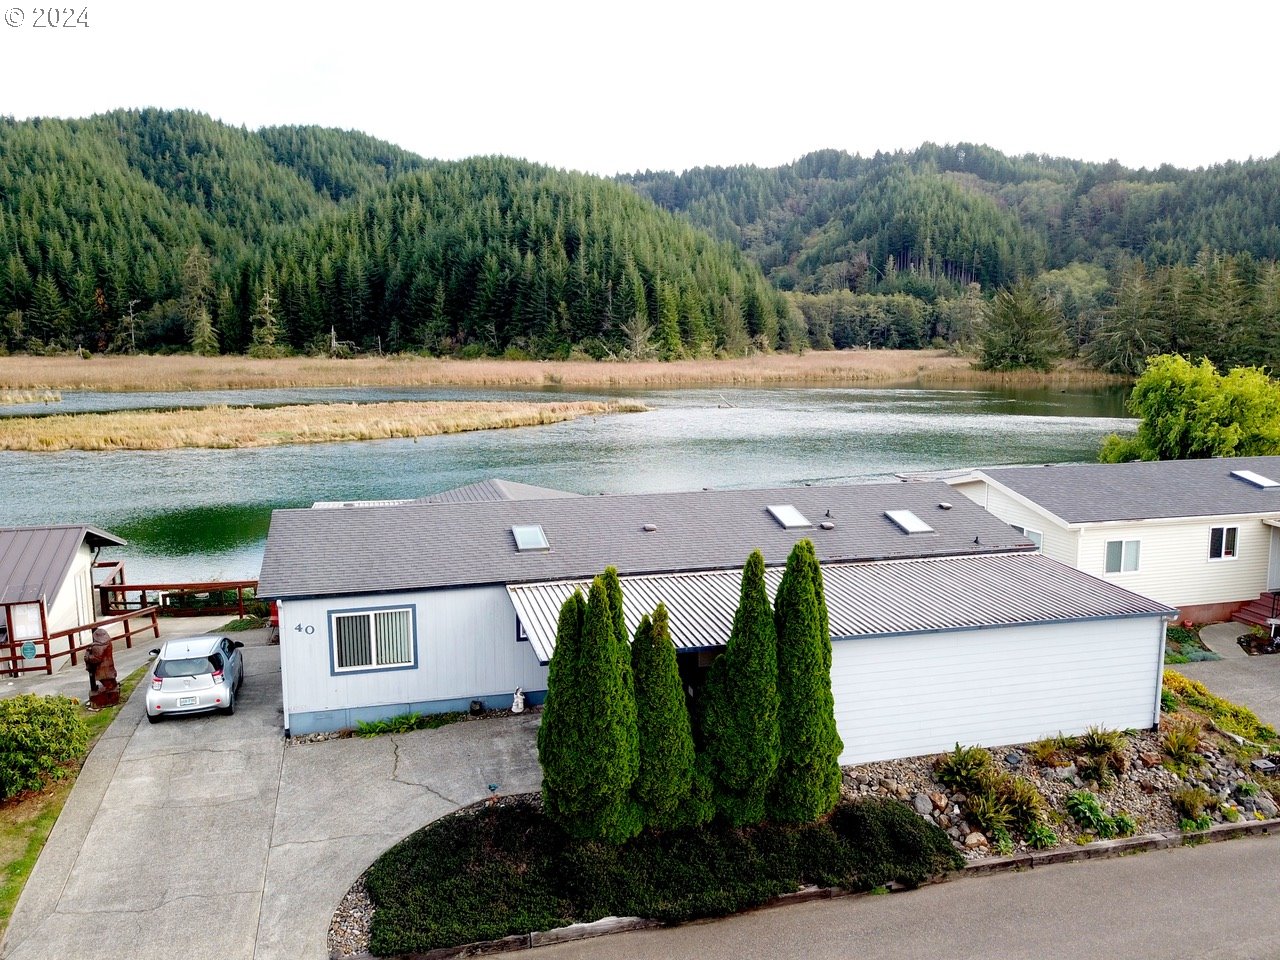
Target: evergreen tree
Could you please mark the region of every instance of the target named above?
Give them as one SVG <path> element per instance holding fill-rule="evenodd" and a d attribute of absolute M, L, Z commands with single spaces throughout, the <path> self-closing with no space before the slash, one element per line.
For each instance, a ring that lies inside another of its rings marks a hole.
<path fill-rule="evenodd" d="M 64 298 L 56 283 L 47 276 L 41 275 L 35 282 L 30 309 L 24 312 L 24 318 L 27 335 L 47 345 L 58 344 L 65 345 L 69 330 L 69 317 Z"/>
<path fill-rule="evenodd" d="M 660 603 L 651 618 L 647 615 L 642 618 L 632 646 L 632 665 L 635 677 L 640 756 L 639 772 L 633 791 L 647 827 L 666 829 L 705 822 L 713 811 L 708 803 L 699 804 L 694 800 L 695 756 L 691 723 L 680 679 L 665 606 Z"/>
<path fill-rule="evenodd" d="M 192 351 L 198 355 L 211 356 L 219 354 L 217 334 L 214 327 L 212 318 L 207 308 L 200 307 L 194 318 L 192 332 Z"/>
<path fill-rule="evenodd" d="M 1052 369 L 1055 361 L 1067 352 L 1067 343 L 1062 327 L 1061 315 L 1056 305 L 1045 296 L 1037 294 L 1028 282 L 1013 287 L 1000 289 L 986 311 L 981 336 L 981 369 L 1003 371 L 1027 368 L 1044 371 Z"/>
<path fill-rule="evenodd" d="M 627 732 L 623 700 L 621 666 L 608 594 L 602 577 L 594 579 L 584 610 L 579 593 L 562 607 L 556 647 L 548 677 L 548 694 L 538 735 L 539 758 L 543 768 L 543 793 L 545 812 L 574 837 L 620 843 L 634 836 L 642 827 L 640 812 L 630 795 L 639 759 L 627 749 L 635 743 L 634 730 Z"/>
<path fill-rule="evenodd" d="M 737 827 L 764 820 L 766 795 L 778 764 L 779 750 L 777 672 L 777 635 L 765 585 L 763 555 L 757 550 L 752 553 L 744 568 L 739 602 L 726 650 L 713 662 L 704 691 L 705 704 L 702 714 L 703 739 L 716 810 Z"/>
<path fill-rule="evenodd" d="M 624 614 L 624 599 L 617 568 L 611 565 L 606 568 L 602 576 L 609 602 L 622 690 L 618 706 L 622 717 L 622 729 L 628 740 L 624 754 L 630 766 L 625 772 L 633 781 L 637 773 L 639 761 L 639 749 L 637 723 L 637 705 L 632 664 L 632 651 Z"/>
<path fill-rule="evenodd" d="M 197 327 L 202 325 L 208 328 L 202 338 L 207 346 L 208 335 L 212 335 L 212 324 L 209 316 L 211 285 L 211 266 L 209 258 L 200 244 L 196 244 L 191 247 L 183 264 L 180 302 L 187 333 L 191 338 L 195 353 L 206 353 L 197 344 Z"/>
<path fill-rule="evenodd" d="M 774 613 L 778 647 L 777 660 L 779 705 L 778 722 L 780 739 L 779 762 L 769 795 L 768 812 L 771 820 L 796 823 L 813 822 L 830 812 L 839 799 L 841 779 L 839 756 L 844 747 L 836 727 L 830 672 L 832 656 L 829 628 L 821 571 L 812 542 L 802 538 L 792 550 L 776 595 Z"/>
<path fill-rule="evenodd" d="M 258 303 L 258 307 L 252 319 L 252 343 L 249 354 L 256 357 L 272 357 L 278 355 L 277 338 L 279 334 L 279 325 L 272 308 L 275 300 L 268 285 L 263 291 Z"/>

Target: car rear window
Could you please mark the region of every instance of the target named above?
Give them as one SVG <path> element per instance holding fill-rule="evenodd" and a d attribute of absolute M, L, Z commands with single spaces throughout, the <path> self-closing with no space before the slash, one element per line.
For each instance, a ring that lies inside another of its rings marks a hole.
<path fill-rule="evenodd" d="M 214 670 L 221 669 L 221 658 L 215 654 L 207 657 L 180 659 L 166 659 L 158 660 L 155 665 L 155 676 L 162 678 L 189 677 L 211 674 Z"/>

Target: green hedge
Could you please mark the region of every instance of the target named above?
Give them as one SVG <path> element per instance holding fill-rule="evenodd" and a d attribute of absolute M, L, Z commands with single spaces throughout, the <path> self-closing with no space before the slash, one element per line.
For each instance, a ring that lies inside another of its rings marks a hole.
<path fill-rule="evenodd" d="M 865 890 L 893 881 L 914 885 L 963 865 L 945 835 L 898 801 L 867 798 L 841 804 L 826 822 L 793 826 L 768 825 L 735 829 L 723 825 L 645 833 L 621 845 L 571 839 L 529 802 L 477 808 L 431 824 L 387 852 L 371 867 L 366 884 L 375 905 L 371 949 L 376 956 L 421 951 L 615 916 L 640 916 L 671 923 L 738 912 L 809 883 Z"/>
<path fill-rule="evenodd" d="M 23 694 L 0 701 L 0 799 L 6 799 L 24 791 L 41 789 L 50 779 L 61 777 L 66 763 L 80 758 L 85 752 L 88 741 L 88 729 L 75 703 L 66 697 Z"/>

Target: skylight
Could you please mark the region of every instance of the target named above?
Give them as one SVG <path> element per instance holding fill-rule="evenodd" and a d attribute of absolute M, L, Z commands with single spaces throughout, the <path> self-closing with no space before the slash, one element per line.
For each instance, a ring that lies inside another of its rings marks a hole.
<path fill-rule="evenodd" d="M 549 543 L 542 527 L 538 524 L 530 525 L 515 525 L 511 528 L 518 552 L 549 551 Z"/>
<path fill-rule="evenodd" d="M 909 510 L 887 510 L 884 515 L 893 522 L 907 534 L 920 534 L 934 532 L 934 529 L 922 520 L 913 512 Z"/>
<path fill-rule="evenodd" d="M 797 508 L 789 504 L 783 505 L 770 505 L 766 509 L 784 529 L 808 528 L 814 526 Z"/>
<path fill-rule="evenodd" d="M 1232 475 L 1249 483 L 1257 487 L 1265 489 L 1268 488 L 1280 487 L 1280 483 L 1265 476 L 1249 470 L 1234 470 Z"/>

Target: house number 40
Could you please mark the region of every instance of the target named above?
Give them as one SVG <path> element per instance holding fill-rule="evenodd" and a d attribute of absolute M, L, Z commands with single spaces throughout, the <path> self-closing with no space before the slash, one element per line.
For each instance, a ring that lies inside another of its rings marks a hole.
<path fill-rule="evenodd" d="M 299 624 L 294 627 L 295 632 L 301 632 L 308 635 L 311 635 L 315 633 L 315 627 L 312 625 L 305 625 Z"/>

